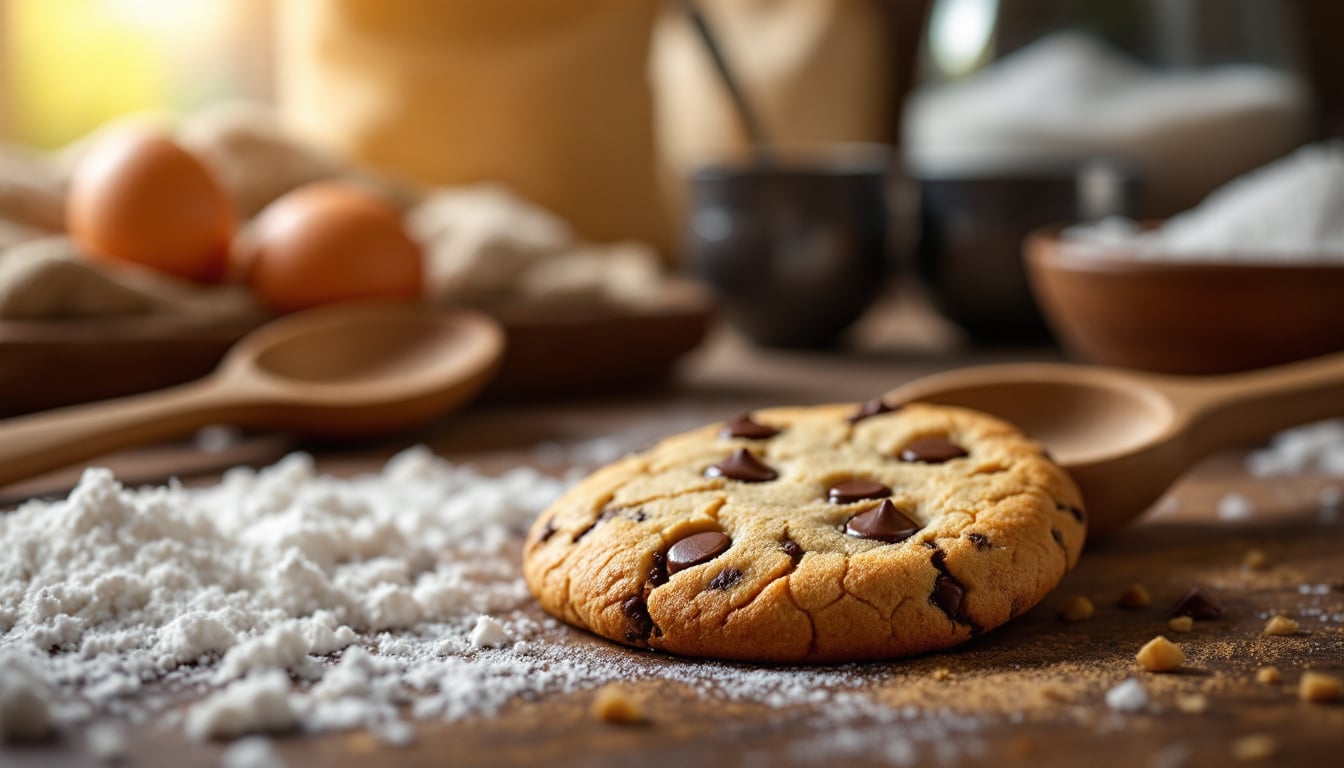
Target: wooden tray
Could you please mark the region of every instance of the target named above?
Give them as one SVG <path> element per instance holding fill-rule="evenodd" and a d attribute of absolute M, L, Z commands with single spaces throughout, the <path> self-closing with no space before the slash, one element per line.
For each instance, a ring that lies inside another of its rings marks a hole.
<path fill-rule="evenodd" d="M 267 318 L 260 317 L 202 325 L 175 318 L 147 317 L 64 321 L 0 321 L 0 417 L 153 390 L 199 378 L 212 370 L 233 343 Z M 687 281 L 671 281 L 659 299 L 637 310 L 599 306 L 569 306 L 541 311 L 521 304 L 490 310 L 505 327 L 509 342 L 499 374 L 486 390 L 488 398 L 536 399 L 622 391 L 648 385 L 664 378 L 678 359 L 699 344 L 709 328 L 713 305 L 704 289 Z"/>

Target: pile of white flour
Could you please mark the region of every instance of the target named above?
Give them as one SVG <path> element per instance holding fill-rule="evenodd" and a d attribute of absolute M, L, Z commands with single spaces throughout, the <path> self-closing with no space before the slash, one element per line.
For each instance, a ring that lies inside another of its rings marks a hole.
<path fill-rule="evenodd" d="M 1146 260 L 1255 263 L 1319 263 L 1344 264 L 1344 141 L 1330 141 L 1303 147 L 1284 158 L 1236 179 L 1212 193 L 1197 207 L 1170 219 L 1158 229 L 1143 232 L 1135 222 L 1118 218 L 1071 228 L 1064 233 L 1076 252 L 1106 254 L 1119 245 L 1126 255 Z"/>
<path fill-rule="evenodd" d="M 298 453 L 261 472 L 235 468 L 216 487 L 124 489 L 107 470 L 89 469 L 66 500 L 34 501 L 0 517 L 0 739 L 40 738 L 50 730 L 112 718 L 180 727 L 196 738 L 231 738 L 271 731 L 364 728 L 393 745 L 415 738 L 410 720 L 451 720 L 494 713 L 515 699 L 588 690 L 609 682 L 655 677 L 680 681 L 708 697 L 811 708 L 829 729 L 855 722 L 890 722 L 910 715 L 887 710 L 853 689 L 865 680 L 854 670 L 753 670 L 718 664 L 669 664 L 653 655 L 597 653 L 553 620 L 541 619 L 522 581 L 519 557 L 523 533 L 537 513 L 562 491 L 567 482 L 524 468 L 493 477 L 447 463 L 421 447 L 395 456 L 381 473 L 344 479 L 319 476 L 310 458 Z M 925 724 L 901 737 L 898 761 L 947 736 L 944 726 Z M 91 754 L 114 758 L 123 741 L 102 725 L 84 739 Z M 239 743 L 235 762 L 266 749 L 252 740 Z"/>

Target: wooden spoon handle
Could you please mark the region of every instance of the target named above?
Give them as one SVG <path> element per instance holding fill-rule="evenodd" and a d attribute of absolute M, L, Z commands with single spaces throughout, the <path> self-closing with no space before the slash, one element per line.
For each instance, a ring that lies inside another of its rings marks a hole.
<path fill-rule="evenodd" d="M 1189 448 L 1202 455 L 1229 446 L 1265 438 L 1283 429 L 1330 417 L 1344 416 L 1344 352 L 1306 361 L 1193 383 L 1186 390 L 1190 412 Z"/>
<path fill-rule="evenodd" d="M 71 407 L 7 420 L 0 423 L 0 487 L 118 449 L 184 435 L 211 424 L 229 421 L 239 410 L 240 403 L 226 392 L 217 380 L 209 378 L 174 388 L 86 405 Z"/>

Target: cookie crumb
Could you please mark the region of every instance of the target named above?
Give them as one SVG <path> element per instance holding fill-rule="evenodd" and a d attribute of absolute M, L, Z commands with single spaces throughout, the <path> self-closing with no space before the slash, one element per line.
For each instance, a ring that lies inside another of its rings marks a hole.
<path fill-rule="evenodd" d="M 645 723 L 646 719 L 640 707 L 619 685 L 609 684 L 598 690 L 590 707 L 590 711 L 594 717 L 607 723 L 618 725 L 636 725 Z"/>
<path fill-rule="evenodd" d="M 1095 612 L 1095 608 L 1091 600 L 1084 596 L 1074 596 L 1063 608 L 1059 614 L 1059 619 L 1069 622 L 1079 622 L 1091 619 Z"/>
<path fill-rule="evenodd" d="M 1235 760 L 1246 762 L 1265 760 L 1275 755 L 1277 748 L 1277 743 L 1271 736 L 1264 734 L 1254 734 L 1236 739 L 1232 744 L 1231 749 L 1232 755 Z"/>
<path fill-rule="evenodd" d="M 1151 595 L 1145 586 L 1139 583 L 1135 583 L 1126 587 L 1121 593 L 1118 599 L 1117 603 L 1121 608 L 1132 609 L 1136 609 L 1148 607 L 1151 603 Z"/>
<path fill-rule="evenodd" d="M 1179 646 L 1166 639 L 1164 635 L 1158 635 L 1143 646 L 1135 656 L 1136 661 L 1147 671 L 1156 672 L 1167 672 L 1179 669 L 1186 659 Z"/>
<path fill-rule="evenodd" d="M 951 679 L 952 675 L 951 671 L 947 668 L 941 667 L 933 670 L 931 674 L 934 680 L 941 682 Z"/>
<path fill-rule="evenodd" d="M 1189 616 L 1178 616 L 1171 618 L 1168 622 L 1168 627 L 1171 631 L 1179 633 L 1187 633 L 1193 630 L 1193 618 Z"/>
<path fill-rule="evenodd" d="M 1266 555 L 1263 550 L 1256 548 L 1252 548 L 1247 550 L 1243 558 L 1243 567 L 1250 570 L 1264 570 L 1268 565 L 1268 560 Z"/>
<path fill-rule="evenodd" d="M 1299 628 L 1298 622 L 1294 620 L 1281 615 L 1276 615 L 1270 619 L 1266 624 L 1263 631 L 1265 635 L 1278 636 L 1285 636 L 1292 635 L 1298 632 Z"/>
<path fill-rule="evenodd" d="M 1341 698 L 1341 694 L 1344 690 L 1344 681 L 1338 677 L 1320 672 L 1307 671 L 1302 674 L 1299 684 L 1298 691 L 1299 699 L 1306 702 L 1317 703 L 1331 702 Z"/>
<path fill-rule="evenodd" d="M 1176 696 L 1175 702 L 1176 708 L 1180 711 L 1187 714 L 1201 714 L 1208 710 L 1208 701 L 1207 697 L 1201 694 L 1189 694 Z"/>
<path fill-rule="evenodd" d="M 1276 667 L 1270 666 L 1265 666 L 1259 668 L 1256 672 L 1255 679 L 1257 683 L 1266 684 L 1275 684 L 1279 682 L 1281 678 L 1280 672 Z"/>

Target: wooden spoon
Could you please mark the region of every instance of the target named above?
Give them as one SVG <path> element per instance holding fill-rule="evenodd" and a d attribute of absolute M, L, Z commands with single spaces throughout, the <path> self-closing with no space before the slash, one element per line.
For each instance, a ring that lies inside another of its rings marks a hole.
<path fill-rule="evenodd" d="M 351 437 L 371 435 L 416 426 L 464 403 L 486 383 L 502 356 L 505 334 L 493 320 L 476 312 L 435 310 L 419 306 L 370 303 L 324 307 L 280 318 L 247 335 L 235 345 L 211 375 L 191 383 L 151 393 L 51 411 L 0 422 L 0 486 L 125 447 L 181 436 L 213 423 L 286 429 L 317 436 Z"/>
<path fill-rule="evenodd" d="M 1244 373 L 1204 377 L 1176 377 L 1105 368 L 1059 364 L 1014 364 L 967 368 L 927 377 L 897 388 L 889 396 L 890 402 L 920 401 L 973 407 L 1011 421 L 1045 446 L 1058 463 L 1072 475 L 1082 491 L 1089 517 L 1089 534 L 1094 538 L 1110 533 L 1141 515 L 1193 464 L 1216 450 L 1269 436 L 1282 429 L 1344 413 L 1344 352 L 1311 360 Z"/>

